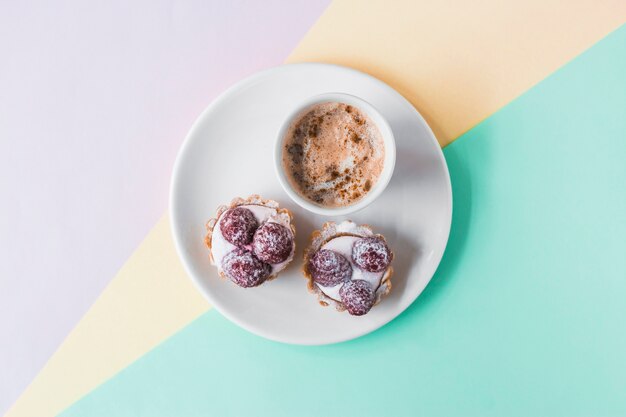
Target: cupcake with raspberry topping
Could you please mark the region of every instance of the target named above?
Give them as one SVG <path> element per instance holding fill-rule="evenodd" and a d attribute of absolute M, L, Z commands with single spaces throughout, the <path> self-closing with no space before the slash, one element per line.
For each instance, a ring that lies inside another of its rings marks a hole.
<path fill-rule="evenodd" d="M 313 232 L 310 246 L 305 250 L 303 272 L 308 281 L 308 290 L 317 295 L 320 304 L 324 306 L 334 305 L 338 311 L 347 310 L 349 314 L 356 316 L 367 314 L 373 306 L 379 303 L 391 290 L 391 278 L 393 271 L 391 264 L 393 255 L 382 235 L 375 234 L 369 226 L 356 224 L 350 220 L 340 223 L 328 222 L 323 225 L 322 230 Z"/>
<path fill-rule="evenodd" d="M 281 209 L 276 201 L 262 199 L 259 195 L 252 195 L 246 199 L 236 198 L 228 205 L 223 205 L 218 208 L 216 217 L 208 221 L 205 242 L 209 250 L 209 260 L 216 266 L 221 277 L 230 279 L 234 283 L 243 288 L 254 287 L 274 278 L 293 260 L 295 249 L 295 229 L 290 212 L 286 209 Z"/>

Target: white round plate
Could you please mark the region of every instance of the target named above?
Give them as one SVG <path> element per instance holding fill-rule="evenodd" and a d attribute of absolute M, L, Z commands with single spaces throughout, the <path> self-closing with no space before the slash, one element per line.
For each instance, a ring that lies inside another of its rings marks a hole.
<path fill-rule="evenodd" d="M 177 250 L 189 275 L 214 308 L 236 324 L 258 335 L 281 342 L 312 345 L 335 343 L 362 336 L 386 324 L 406 309 L 425 288 L 439 264 L 447 242 L 451 223 L 452 201 L 449 173 L 440 146 L 425 121 L 407 100 L 386 84 L 366 74 L 340 66 L 308 63 L 282 66 L 261 72 L 240 82 L 221 95 L 200 116 L 191 129 L 179 153 L 173 172 L 170 199 L 171 226 Z M 306 211 L 291 201 L 282 189 L 274 172 L 273 159 L 274 142 L 282 122 L 294 107 L 310 96 L 330 92 L 354 94 L 372 104 L 386 117 L 394 132 L 397 150 L 396 166 L 393 177 L 384 193 L 368 207 L 350 216 L 353 221 L 371 225 L 375 231 L 384 235 L 395 255 L 392 292 L 366 315 L 357 317 L 319 305 L 316 297 L 307 291 L 306 281 L 301 272 L 303 251 L 312 232 L 327 221 L 345 219 L 319 216 Z M 229 203 L 233 197 L 245 197 L 255 193 L 276 201 L 293 212 L 296 229 L 296 253 L 294 261 L 275 279 L 256 288 L 244 289 L 220 278 L 208 259 L 208 251 L 204 244 L 205 224 L 215 213 L 219 205 Z"/>

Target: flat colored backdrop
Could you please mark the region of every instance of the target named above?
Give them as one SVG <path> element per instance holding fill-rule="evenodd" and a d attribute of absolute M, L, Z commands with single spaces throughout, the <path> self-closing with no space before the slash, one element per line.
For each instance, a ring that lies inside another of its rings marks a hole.
<path fill-rule="evenodd" d="M 15 203 L 5 205 L 0 220 L 0 249 L 10 255 L 0 265 L 0 330 L 10 342 L 0 344 L 0 388 L 9 403 L 36 371 L 163 211 L 171 161 L 190 123 L 215 94 L 258 68 L 280 63 L 300 40 L 287 62 L 320 61 L 348 65 L 380 77 L 404 94 L 430 122 L 444 148 L 454 187 L 455 210 L 449 246 L 441 266 L 423 295 L 401 317 L 368 337 L 333 346 L 306 348 L 272 343 L 245 333 L 213 311 L 188 282 L 173 251 L 166 218 L 160 220 L 14 406 L 9 416 L 73 415 L 319 415 L 330 402 L 336 415 L 626 415 L 625 258 L 626 214 L 626 124 L 626 27 L 626 3 L 617 0 L 591 1 L 463 2 L 448 0 L 440 2 L 335 0 L 307 33 L 326 4 L 273 2 L 256 5 L 233 1 L 223 5 L 194 2 L 93 6 L 62 2 L 55 5 L 0 5 L 0 51 L 7 62 L 0 70 L 0 119 L 0 155 L 9 157 L 0 166 L 0 190 Z"/>
<path fill-rule="evenodd" d="M 626 209 L 626 117 L 626 27 L 621 28 L 444 149 L 452 177 L 455 208 L 450 243 L 439 270 L 423 294 L 403 315 L 375 333 L 346 343 L 312 348 L 279 344 L 256 337 L 236 327 L 214 311 L 210 311 L 60 415 L 67 417 L 143 415 L 290 416 L 381 416 L 626 416 L 626 253 Z"/>
<path fill-rule="evenodd" d="M 0 1 L 0 270 L 0 414 L 4 413 L 39 371 L 166 209 L 170 172 L 178 148 L 192 122 L 217 94 L 238 80 L 261 69 L 281 64 L 328 4 L 329 0 L 265 1 L 110 1 L 101 3 L 66 0 L 52 2 L 35 0 L 22 2 Z"/>

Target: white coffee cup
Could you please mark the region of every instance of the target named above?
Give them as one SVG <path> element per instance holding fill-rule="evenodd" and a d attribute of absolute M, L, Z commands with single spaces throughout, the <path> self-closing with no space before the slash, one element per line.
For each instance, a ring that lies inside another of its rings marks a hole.
<path fill-rule="evenodd" d="M 294 108 L 286 118 L 279 131 L 275 142 L 274 161 L 276 173 L 282 187 L 293 201 L 305 209 L 317 214 L 331 216 L 340 216 L 350 214 L 362 209 L 369 205 L 381 195 L 388 184 L 393 174 L 396 156 L 396 149 L 393 133 L 388 123 L 378 110 L 364 100 L 352 95 L 343 93 L 326 93 L 310 97 Z M 330 102 L 339 102 L 355 107 L 365 113 L 378 128 L 382 136 L 385 153 L 382 172 L 373 187 L 359 200 L 352 204 L 338 207 L 328 207 L 314 202 L 302 195 L 291 185 L 283 163 L 283 150 L 287 132 L 294 121 L 315 105 Z"/>

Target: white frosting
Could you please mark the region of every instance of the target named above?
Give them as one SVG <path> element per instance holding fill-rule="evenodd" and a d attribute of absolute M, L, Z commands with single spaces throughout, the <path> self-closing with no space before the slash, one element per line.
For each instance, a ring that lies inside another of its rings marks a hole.
<path fill-rule="evenodd" d="M 364 280 L 370 283 L 374 289 L 378 290 L 385 271 L 374 273 L 362 269 L 355 264 L 352 259 L 352 245 L 360 238 L 355 236 L 339 236 L 322 245 L 320 249 L 329 249 L 341 254 L 349 261 L 352 267 L 352 273 L 351 280 Z M 326 287 L 316 283 L 318 287 L 324 294 L 333 299 L 338 301 L 340 300 L 339 291 L 344 283 L 331 287 Z M 337 232 L 351 233 L 354 223 L 350 225 L 344 222 L 337 226 Z"/>
<path fill-rule="evenodd" d="M 236 246 L 227 241 L 224 237 L 221 231 L 220 224 L 221 216 L 215 224 L 211 240 L 211 251 L 214 262 L 220 272 L 222 271 L 221 265 L 224 257 L 236 248 Z M 238 207 L 250 209 L 260 226 L 266 222 L 272 222 L 280 224 L 284 226 L 291 231 L 290 220 L 288 215 L 284 213 L 280 213 L 274 208 L 258 205 L 242 205 Z M 283 270 L 289 262 L 293 259 L 295 247 L 294 245 L 290 254 L 286 260 L 277 264 L 271 264 L 272 268 L 271 274 L 273 275 Z M 250 244 L 245 247 L 251 251 Z"/>

